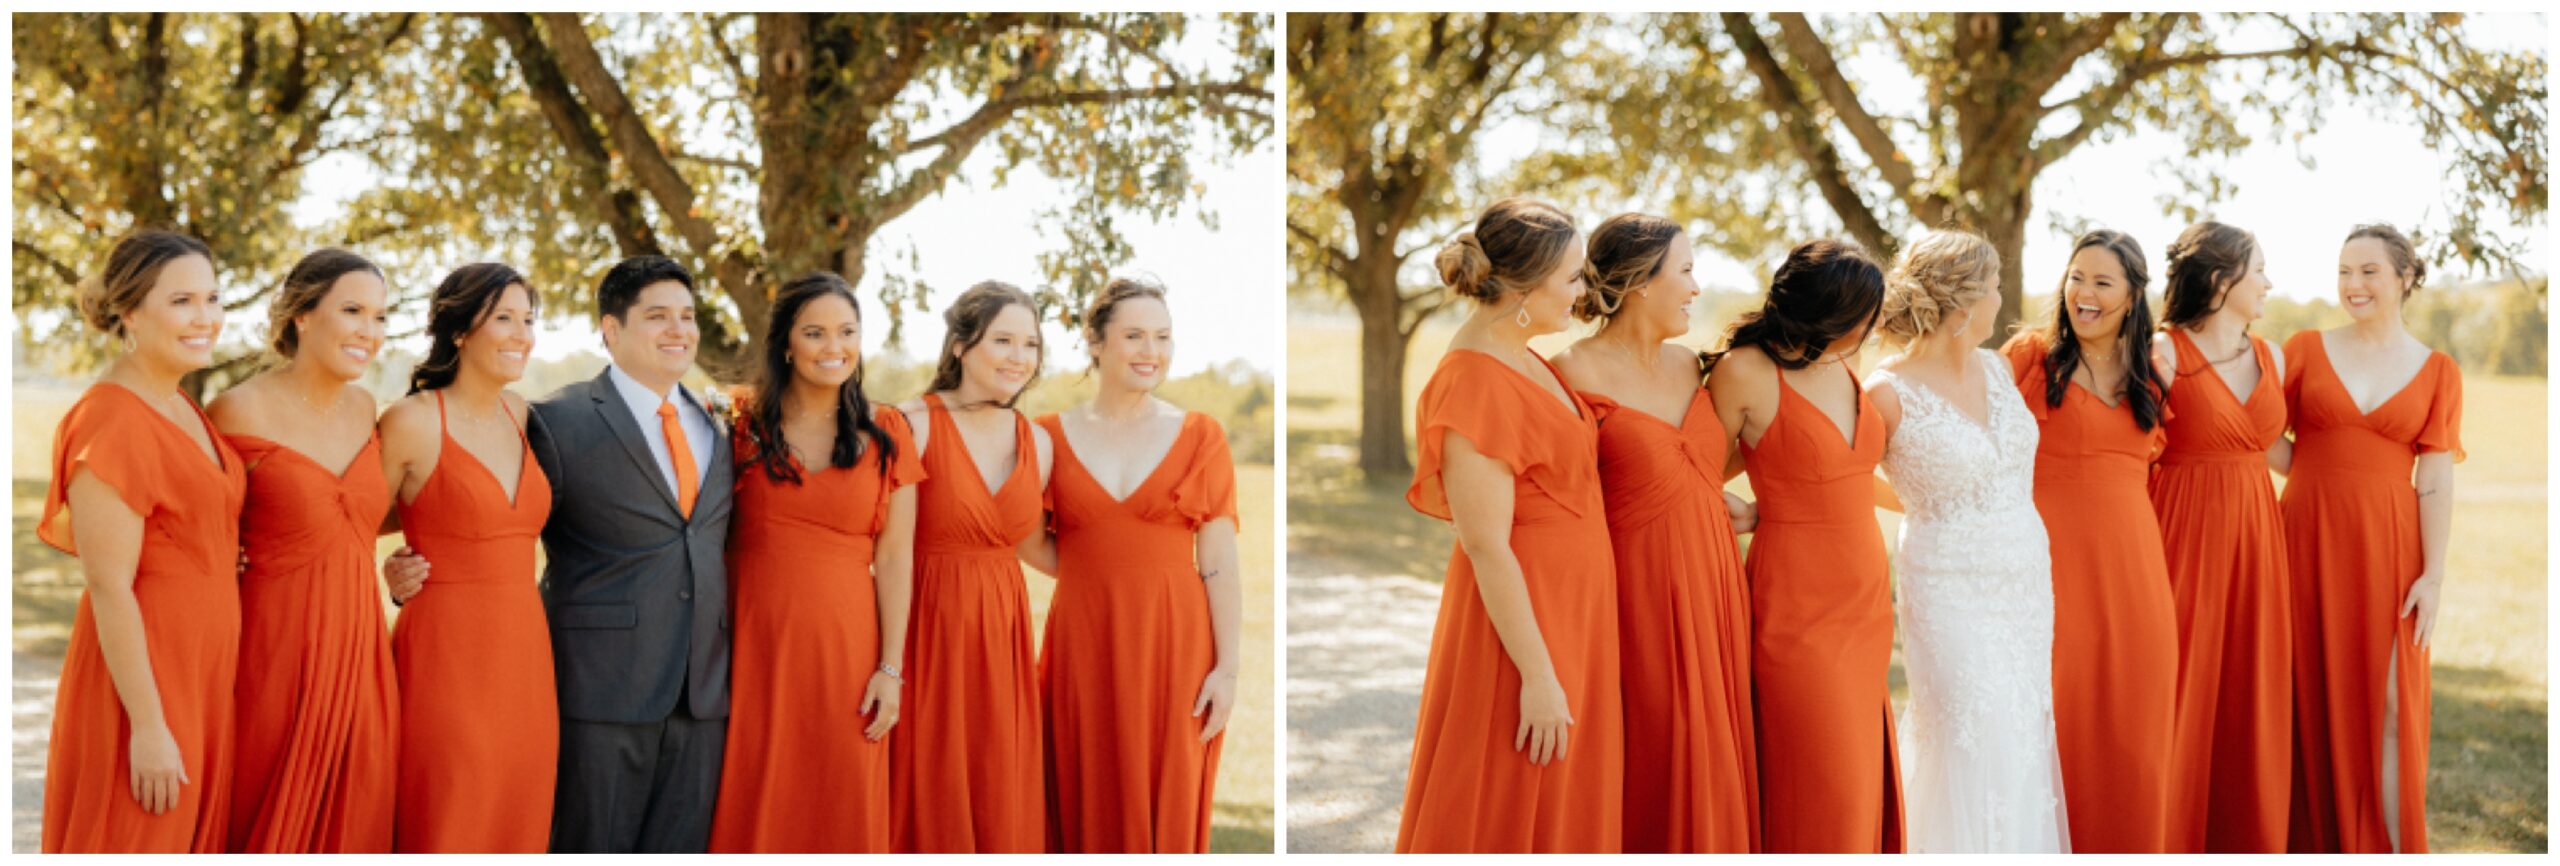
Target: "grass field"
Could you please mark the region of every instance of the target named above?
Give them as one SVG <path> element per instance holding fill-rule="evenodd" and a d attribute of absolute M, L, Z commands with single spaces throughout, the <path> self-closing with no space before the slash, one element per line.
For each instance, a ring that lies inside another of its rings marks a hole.
<path fill-rule="evenodd" d="M 2437 851 L 2543 852 L 2547 850 L 2547 408 L 2549 388 L 2543 379 L 2466 378 L 2463 435 L 2469 458 L 2456 469 L 2455 531 L 2434 654 L 2434 721 L 2429 800 L 2429 840 Z M 1454 540 L 1446 524 L 1415 514 L 1402 500 L 1403 478 L 1375 490 L 1361 484 L 1355 467 L 1359 369 L 1357 324 L 1346 317 L 1296 316 L 1289 324 L 1288 422 L 1290 549 L 1293 574 L 1402 574 L 1438 581 Z M 1450 328 L 1435 322 L 1417 335 L 1406 373 L 1407 437 L 1411 434 L 1410 406 L 1445 348 Z M 1538 348 L 1552 352 L 1571 339 L 1560 335 L 1543 339 Z M 1302 618 L 1292 623 L 1298 634 L 1326 627 Z M 1747 494 L 1747 481 L 1737 477 L 1734 488 Z M 1899 662 L 1893 678 L 1900 697 Z"/>
<path fill-rule="evenodd" d="M 53 428 L 78 394 L 69 390 L 19 388 L 14 403 L 12 535 L 13 547 L 13 734 L 12 739 L 13 837 L 15 850 L 34 851 L 41 803 L 41 780 L 54 691 L 81 581 L 70 560 L 34 538 L 33 523 L 41 504 Z M 1238 497 L 1243 529 L 1240 539 L 1244 607 L 1242 664 L 1237 689 L 1241 707 L 1231 721 L 1220 766 L 1212 830 L 1212 851 L 1226 853 L 1266 853 L 1274 850 L 1274 752 L 1275 734 L 1273 626 L 1274 562 L 1273 468 L 1268 465 L 1238 465 Z M 1026 571 L 1032 601 L 1035 638 L 1045 615 L 1053 584 L 1049 578 Z M 398 545 L 395 535 L 384 540 L 384 552 Z"/>

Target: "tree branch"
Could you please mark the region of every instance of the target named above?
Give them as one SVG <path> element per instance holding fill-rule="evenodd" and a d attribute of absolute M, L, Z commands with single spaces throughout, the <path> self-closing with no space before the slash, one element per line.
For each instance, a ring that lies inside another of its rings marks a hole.
<path fill-rule="evenodd" d="M 2103 47 L 2119 25 L 2131 17 L 2129 12 L 2108 12 L 2086 22 L 2063 40 L 2045 67 L 2023 81 L 2026 88 L 2023 99 L 2027 104 L 2040 103 L 2043 95 L 2048 92 L 2066 76 L 2080 58 Z"/>
<path fill-rule="evenodd" d="M 1232 95 L 1270 97 L 1267 89 L 1239 81 L 1202 85 L 1173 85 L 1088 91 L 1062 91 L 1043 94 L 1004 96 L 984 104 L 969 117 L 940 132 L 909 142 L 898 152 L 903 155 L 931 148 L 957 146 L 964 149 L 975 144 L 976 140 L 999 126 L 1013 112 L 1028 108 L 1091 104 L 1107 104 L 1127 101 L 1188 96 L 1197 97 Z"/>
<path fill-rule="evenodd" d="M 561 70 L 601 121 L 622 160 L 676 226 L 679 233 L 696 254 L 709 258 L 718 246 L 718 229 L 698 211 L 694 190 L 677 171 L 595 49 L 577 13 L 542 13 L 538 18 Z"/>
<path fill-rule="evenodd" d="M 1944 223 L 1950 205 L 1940 196 L 1919 191 L 1913 166 L 1892 140 L 1887 130 L 1866 110 L 1844 74 L 1838 69 L 1832 51 L 1801 13 L 1780 13 L 1775 16 L 1792 55 L 1803 64 L 1825 100 L 1890 186 L 1924 224 Z"/>
<path fill-rule="evenodd" d="M 736 89 L 741 97 L 751 103 L 759 96 L 755 81 L 744 68 L 742 58 L 728 42 L 725 31 L 728 24 L 737 13 L 719 16 L 708 23 L 710 39 L 731 75 Z"/>
<path fill-rule="evenodd" d="M 484 13 L 479 17 L 506 41 L 528 89 L 565 150 L 570 167 L 596 218 L 609 228 L 624 256 L 661 253 L 661 246 L 640 207 L 638 197 L 628 190 L 616 190 L 609 173 L 611 158 L 591 116 L 581 104 L 534 30 L 538 25 L 527 13 Z"/>
<path fill-rule="evenodd" d="M 1760 82 L 1762 100 L 1776 116 L 1781 131 L 1808 168 L 1817 189 L 1851 233 L 1876 256 L 1889 256 L 1893 248 L 1892 238 L 1873 211 L 1856 190 L 1838 154 L 1820 128 L 1789 77 L 1745 13 L 1720 13 L 1720 19 Z"/>
<path fill-rule="evenodd" d="M 1340 279 L 1347 279 L 1354 262 L 1349 256 L 1320 236 L 1292 220 L 1287 222 L 1287 227 L 1290 232 L 1323 254 L 1326 260 L 1327 270 Z"/>
<path fill-rule="evenodd" d="M 66 286 L 77 286 L 82 280 L 81 274 L 25 239 L 12 237 L 12 245 L 14 249 L 54 271 Z"/>

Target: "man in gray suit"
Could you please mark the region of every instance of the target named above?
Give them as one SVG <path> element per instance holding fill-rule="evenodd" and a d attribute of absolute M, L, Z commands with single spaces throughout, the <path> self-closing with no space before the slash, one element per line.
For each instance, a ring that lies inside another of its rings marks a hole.
<path fill-rule="evenodd" d="M 527 429 L 534 456 L 555 492 L 542 536 L 548 560 L 540 584 L 548 616 L 562 725 L 550 848 L 555 853 L 706 853 L 725 744 L 731 640 L 723 555 L 731 511 L 731 448 L 721 427 L 678 381 L 692 366 L 699 338 L 690 273 L 668 258 L 643 255 L 624 260 L 608 271 L 597 291 L 599 325 L 613 363 L 601 374 L 532 403 Z M 413 573 L 418 564 L 403 561 L 387 570 Z"/>

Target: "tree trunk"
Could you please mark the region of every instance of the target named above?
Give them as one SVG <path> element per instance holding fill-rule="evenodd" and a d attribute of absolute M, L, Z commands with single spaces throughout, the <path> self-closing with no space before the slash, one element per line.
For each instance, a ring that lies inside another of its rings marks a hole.
<path fill-rule="evenodd" d="M 1402 328 L 1402 298 L 1395 282 L 1396 262 L 1361 261 L 1356 280 L 1348 286 L 1361 320 L 1361 409 L 1359 465 L 1367 485 L 1384 488 L 1406 484 L 1413 470 L 1404 435 L 1404 403 L 1403 380 L 1411 335 Z M 1372 255 L 1383 260 L 1392 256 Z"/>

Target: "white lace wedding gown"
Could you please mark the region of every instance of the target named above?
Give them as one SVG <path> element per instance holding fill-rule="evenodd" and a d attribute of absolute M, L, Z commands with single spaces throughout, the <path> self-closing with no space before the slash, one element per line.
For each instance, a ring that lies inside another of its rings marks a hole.
<path fill-rule="evenodd" d="M 1900 420 L 1889 438 L 1882 465 L 1905 510 L 1897 557 L 1897 614 L 1910 695 L 1898 727 L 1908 849 L 1916 853 L 2066 852 L 2069 847 L 2052 707 L 2051 652 L 2054 615 L 2048 538 L 2031 496 L 2038 431 L 1998 355 L 1981 349 L 1990 424 L 1978 424 L 1932 390 L 1885 371 L 1875 373 L 1899 396 Z"/>

